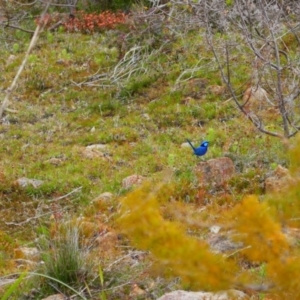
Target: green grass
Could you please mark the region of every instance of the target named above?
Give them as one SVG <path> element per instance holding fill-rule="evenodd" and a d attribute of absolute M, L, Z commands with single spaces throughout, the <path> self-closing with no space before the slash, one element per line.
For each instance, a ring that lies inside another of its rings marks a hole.
<path fill-rule="evenodd" d="M 85 249 L 80 240 L 80 228 L 74 224 L 69 224 L 67 225 L 61 226 L 54 236 L 48 242 L 49 248 L 44 250 L 46 250 L 44 256 L 42 253 L 44 264 L 43 271 L 49 278 L 53 278 L 70 286 L 76 287 L 78 289 L 82 288 L 84 281 L 88 278 L 91 268 L 88 264 L 88 249 Z M 44 286 L 47 286 L 47 282 L 45 282 Z M 60 288 L 64 288 L 64 286 L 60 286 Z"/>
<path fill-rule="evenodd" d="M 258 133 L 244 116 L 238 113 L 232 101 L 227 102 L 227 92 L 221 95 L 215 95 L 208 90 L 211 85 L 223 85 L 201 32 L 192 32 L 185 36 L 173 37 L 164 49 L 170 52 L 151 52 L 158 49 L 151 45 L 144 48 L 145 70 L 133 73 L 129 80 L 121 79 L 112 85 L 112 79 L 106 78 L 108 86 L 103 86 L 104 81 L 91 87 L 82 83 L 95 74 L 111 74 L 124 53 L 133 47 L 136 41 L 145 41 L 143 36 L 132 37 L 120 44 L 121 31 L 115 30 L 92 35 L 58 32 L 42 34 L 36 48 L 33 52 L 11 100 L 11 108 L 16 109 L 18 113 L 6 113 L 7 123 L 0 124 L 1 145 L 0 182 L 0 195 L 5 207 L 0 213 L 1 219 L 0 230 L 8 232 L 15 238 L 25 243 L 44 235 L 45 231 L 40 229 L 52 227 L 52 221 L 46 217 L 11 228 L 5 222 L 20 222 L 40 214 L 52 214 L 50 203 L 52 199 L 65 195 L 78 187 L 82 187 L 79 193 L 70 196 L 59 203 L 64 214 L 70 217 L 85 213 L 91 206 L 91 201 L 101 193 L 112 192 L 116 198 L 127 193 L 122 186 L 122 181 L 126 176 L 137 174 L 145 176 L 149 181 L 159 185 L 166 180 L 165 172 L 170 172 L 170 189 L 163 197 L 167 198 L 166 202 L 176 201 L 195 206 L 199 188 L 199 182 L 193 168 L 200 160 L 193 155 L 191 149 L 180 147 L 187 137 L 197 144 L 205 139 L 210 141 L 210 148 L 204 160 L 226 155 L 232 157 L 238 173 L 229 183 L 228 191 L 234 199 L 231 205 L 248 193 L 263 193 L 261 179 L 277 165 L 287 166 L 286 151 L 280 140 Z M 45 275 L 76 289 L 83 289 L 83 281 L 88 280 L 86 258 L 81 251 L 77 229 L 68 228 L 64 236 L 48 243 L 52 245 L 44 251 Z M 22 59 L 25 47 L 17 41 L 18 46 L 0 47 L 0 84 L 4 90 L 12 80 Z M 104 275 L 101 281 L 101 289 L 112 288 L 104 294 L 110 299 L 119 295 L 115 287 L 134 280 L 126 266 L 122 266 L 119 279 L 117 271 Z M 119 202 L 105 203 L 94 213 L 105 225 L 114 227 L 114 221 Z M 243 85 L 249 80 L 249 64 L 233 62 L 233 85 Z M 85 147 L 93 144 L 106 144 L 105 157 L 86 158 L 82 153 Z M 33 178 L 45 181 L 40 187 L 17 188 L 14 181 L 21 177 Z M 216 196 L 215 213 L 225 202 L 212 193 L 207 196 L 211 204 Z M 12 52 L 17 58 L 3 69 L 7 59 Z M 201 80 L 201 85 L 190 85 L 189 76 Z M 29 39 L 17 31 L 16 38 L 28 44 Z M 247 54 L 233 50 L 233 55 L 242 57 L 247 63 Z M 174 89 L 175 82 L 186 68 L 192 70 L 182 77 Z M 130 294 L 130 288 L 126 284 L 120 295 Z M 57 165 L 49 163 L 50 158 L 60 159 L 61 163 Z M 107 258 L 107 265 L 118 258 Z M 166 283 L 157 289 L 168 290 Z M 48 278 L 43 278 L 43 284 L 47 286 Z M 135 270 L 134 275 L 139 279 L 139 273 Z M 157 37 L 157 44 L 164 40 Z M 212 213 L 212 218 L 218 218 Z"/>

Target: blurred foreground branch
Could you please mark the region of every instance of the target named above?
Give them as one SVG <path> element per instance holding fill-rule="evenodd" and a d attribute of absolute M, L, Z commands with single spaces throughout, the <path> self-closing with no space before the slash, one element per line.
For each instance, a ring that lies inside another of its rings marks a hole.
<path fill-rule="evenodd" d="M 45 24 L 43 21 L 39 22 L 34 32 L 34 34 L 29 45 L 24 58 L 21 65 L 20 66 L 16 75 L 15 76 L 13 81 L 10 86 L 6 91 L 6 94 L 0 108 L 0 118 L 2 118 L 4 112 L 7 108 L 9 103 L 9 100 L 12 94 L 16 87 L 16 85 L 21 74 L 27 62 L 28 58 L 38 39 L 39 35 L 43 28 Z M 51 0 L 48 1 L 41 15 L 41 19 L 42 21 L 51 3 Z"/>

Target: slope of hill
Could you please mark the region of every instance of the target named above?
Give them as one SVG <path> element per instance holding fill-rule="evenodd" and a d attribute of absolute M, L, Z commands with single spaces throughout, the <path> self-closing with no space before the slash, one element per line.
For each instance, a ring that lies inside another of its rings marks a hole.
<path fill-rule="evenodd" d="M 29 272 L 13 290 L 12 299 L 40 299 L 57 292 L 83 299 L 155 299 L 167 292 L 178 289 L 213 290 L 240 288 L 254 299 L 279 299 L 299 294 L 299 289 L 283 278 L 293 270 L 292 278 L 297 278 L 299 271 L 293 269 L 299 257 L 297 200 L 297 149 L 291 154 L 293 175 L 288 172 L 287 140 L 261 133 L 238 109 L 222 78 L 216 58 L 207 39 L 207 29 L 196 22 L 192 11 L 184 5 L 173 10 L 173 15 L 160 11 L 152 12 L 138 6 L 122 23 L 111 29 L 102 29 L 95 33 L 67 32 L 61 27 L 43 32 L 20 78 L 0 125 L 1 149 L 0 180 L 1 217 L 0 234 L 2 279 L 15 278 L 18 273 Z M 0 47 L 2 96 L 9 86 L 20 65 L 29 42 L 28 34 L 16 31 L 14 41 Z M 231 30 L 240 45 L 231 53 L 232 83 L 241 89 L 236 92 L 240 98 L 252 83 L 253 73 L 252 58 L 238 31 Z M 265 129 L 279 131 L 283 123 L 276 110 L 260 109 L 259 116 L 268 122 Z M 266 177 L 275 178 L 272 187 L 279 187 L 291 198 L 286 206 L 280 193 L 276 202 L 265 193 Z M 204 140 L 209 140 L 209 151 L 201 158 L 194 156 L 185 138 L 197 145 Z M 223 43 L 229 36 L 217 30 L 212 36 L 218 53 L 224 53 Z M 5 285 L 2 289 L 3 298 L 8 291 Z M 295 57 L 297 48 L 289 47 Z"/>

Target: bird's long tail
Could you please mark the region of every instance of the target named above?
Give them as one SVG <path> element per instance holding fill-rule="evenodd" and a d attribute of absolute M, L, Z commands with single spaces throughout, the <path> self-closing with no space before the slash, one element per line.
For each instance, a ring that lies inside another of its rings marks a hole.
<path fill-rule="evenodd" d="M 195 152 L 195 148 L 190 141 L 191 140 L 186 139 L 186 140 L 190 145 Z"/>

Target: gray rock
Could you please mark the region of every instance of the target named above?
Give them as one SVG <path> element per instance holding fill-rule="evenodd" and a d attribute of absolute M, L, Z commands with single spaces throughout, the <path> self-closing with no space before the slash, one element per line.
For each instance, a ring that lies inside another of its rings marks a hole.
<path fill-rule="evenodd" d="M 249 296 L 242 292 L 237 290 L 232 290 L 216 292 L 217 293 L 209 292 L 192 292 L 184 291 L 180 290 L 171 292 L 164 295 L 158 299 L 156 300 L 245 300 L 250 299 Z"/>
<path fill-rule="evenodd" d="M 219 158 L 213 159 L 203 162 L 201 162 L 196 166 L 195 171 L 199 175 L 200 179 L 200 183 L 205 186 L 209 185 L 216 186 L 221 186 L 225 184 L 235 173 L 235 166 L 233 162 L 230 158 L 226 157 L 221 157 Z"/>
<path fill-rule="evenodd" d="M 24 188 L 30 185 L 34 187 L 34 188 L 38 188 L 40 186 L 44 183 L 44 181 L 35 179 L 31 179 L 23 177 L 18 179 L 17 179 L 15 183 L 19 186 Z"/>

